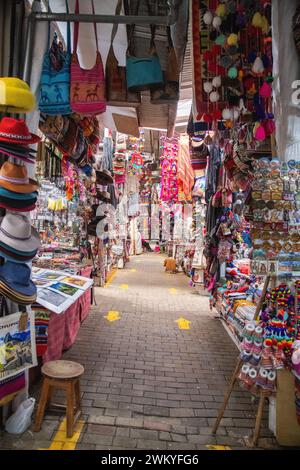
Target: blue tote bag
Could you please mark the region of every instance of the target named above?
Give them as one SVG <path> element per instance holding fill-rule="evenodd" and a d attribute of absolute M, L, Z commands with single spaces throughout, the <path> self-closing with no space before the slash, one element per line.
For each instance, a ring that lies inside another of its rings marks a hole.
<path fill-rule="evenodd" d="M 151 25 L 151 37 L 149 55 L 146 57 L 135 57 L 132 50 L 133 48 L 133 36 L 135 25 L 133 25 L 131 29 L 126 61 L 126 79 L 128 91 L 135 92 L 146 90 L 153 90 L 161 88 L 164 86 L 164 80 L 159 58 L 156 50 L 154 38 L 155 38 L 155 26 Z M 138 14 L 140 0 L 138 0 L 135 13 L 136 17 Z M 148 0 L 148 10 L 150 15 L 150 5 Z"/>
<path fill-rule="evenodd" d="M 71 49 L 70 24 L 68 21 L 67 26 L 67 49 L 65 52 L 60 46 L 56 33 L 50 48 L 50 24 L 49 22 L 47 50 L 44 57 L 40 82 L 39 99 L 39 110 L 45 114 L 50 115 L 66 115 L 72 113 L 70 105 L 70 77 Z M 69 12 L 67 0 L 66 2 L 66 11 Z"/>

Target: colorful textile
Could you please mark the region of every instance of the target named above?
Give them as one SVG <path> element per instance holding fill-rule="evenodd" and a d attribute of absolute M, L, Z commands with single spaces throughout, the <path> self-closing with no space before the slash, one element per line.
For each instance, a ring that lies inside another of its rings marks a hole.
<path fill-rule="evenodd" d="M 0 381 L 0 406 L 4 405 L 13 399 L 16 394 L 21 390 L 25 388 L 25 374 L 26 373 L 22 372 L 12 377 L 7 378 Z"/>
<path fill-rule="evenodd" d="M 35 304 L 31 306 L 35 314 L 35 332 L 36 340 L 37 356 L 43 356 L 47 350 L 48 342 L 48 330 L 50 314 L 49 310 L 43 307 L 38 304 Z"/>
<path fill-rule="evenodd" d="M 179 150 L 177 160 L 177 174 L 178 180 L 184 196 L 184 199 L 191 199 L 191 191 L 193 187 L 194 183 L 194 172 L 191 164 L 189 148 L 189 136 L 181 136 L 179 144 Z"/>

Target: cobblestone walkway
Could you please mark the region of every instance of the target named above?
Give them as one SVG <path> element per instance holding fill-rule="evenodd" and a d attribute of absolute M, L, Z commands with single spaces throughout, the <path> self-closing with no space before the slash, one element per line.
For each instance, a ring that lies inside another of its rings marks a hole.
<path fill-rule="evenodd" d="M 84 427 L 73 443 L 73 448 L 80 449 L 157 449 L 164 450 L 207 449 L 211 446 L 228 446 L 232 449 L 245 449 L 254 426 L 256 406 L 252 403 L 249 395 L 238 388 L 234 391 L 217 436 L 211 437 L 211 429 L 223 398 L 226 385 L 234 368 L 238 352 L 219 321 L 209 312 L 208 299 L 195 294 L 184 274 L 166 274 L 163 268 L 163 257 L 159 254 L 146 254 L 132 258 L 124 270 L 119 270 L 109 286 L 97 289 L 97 305 L 82 326 L 74 346 L 64 354 L 64 358 L 82 363 L 86 369 L 81 381 Z M 47 414 L 40 433 L 34 433 L 30 430 L 18 438 L 2 433 L 0 444 L 1 448 L 50 448 L 54 441 L 59 442 L 57 432 L 60 422 L 59 417 Z M 259 443 L 260 448 L 276 447 L 276 442 L 267 429 L 267 422 L 265 417 Z M 181 329 L 176 321 L 181 317 L 189 321 L 189 329 Z M 118 320 L 108 321 L 117 316 Z"/>

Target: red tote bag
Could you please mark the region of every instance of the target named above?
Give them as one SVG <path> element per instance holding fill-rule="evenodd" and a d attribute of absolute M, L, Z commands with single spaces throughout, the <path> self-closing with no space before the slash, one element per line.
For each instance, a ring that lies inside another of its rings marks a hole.
<path fill-rule="evenodd" d="M 71 107 L 74 112 L 84 115 L 95 115 L 103 113 L 106 109 L 105 90 L 105 81 L 104 70 L 101 56 L 99 51 L 97 33 L 96 23 L 94 23 L 94 30 L 97 49 L 95 66 L 90 69 L 83 69 L 79 63 L 77 52 L 79 29 L 79 23 L 75 21 L 74 28 L 74 41 L 71 65 L 71 86 L 70 91 Z M 79 13 L 79 2 L 76 0 L 75 13 Z M 95 13 L 93 0 L 92 3 L 93 15 Z"/>

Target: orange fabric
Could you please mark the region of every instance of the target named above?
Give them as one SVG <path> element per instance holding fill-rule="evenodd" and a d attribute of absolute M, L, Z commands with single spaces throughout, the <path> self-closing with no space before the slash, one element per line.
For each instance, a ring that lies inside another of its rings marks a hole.
<path fill-rule="evenodd" d="M 194 185 L 194 177 L 195 179 L 194 171 L 191 164 L 189 148 L 189 136 L 181 136 L 180 138 L 178 156 L 177 176 L 178 178 L 179 186 L 182 190 L 186 198 L 189 199 L 191 198 L 191 192 Z"/>

